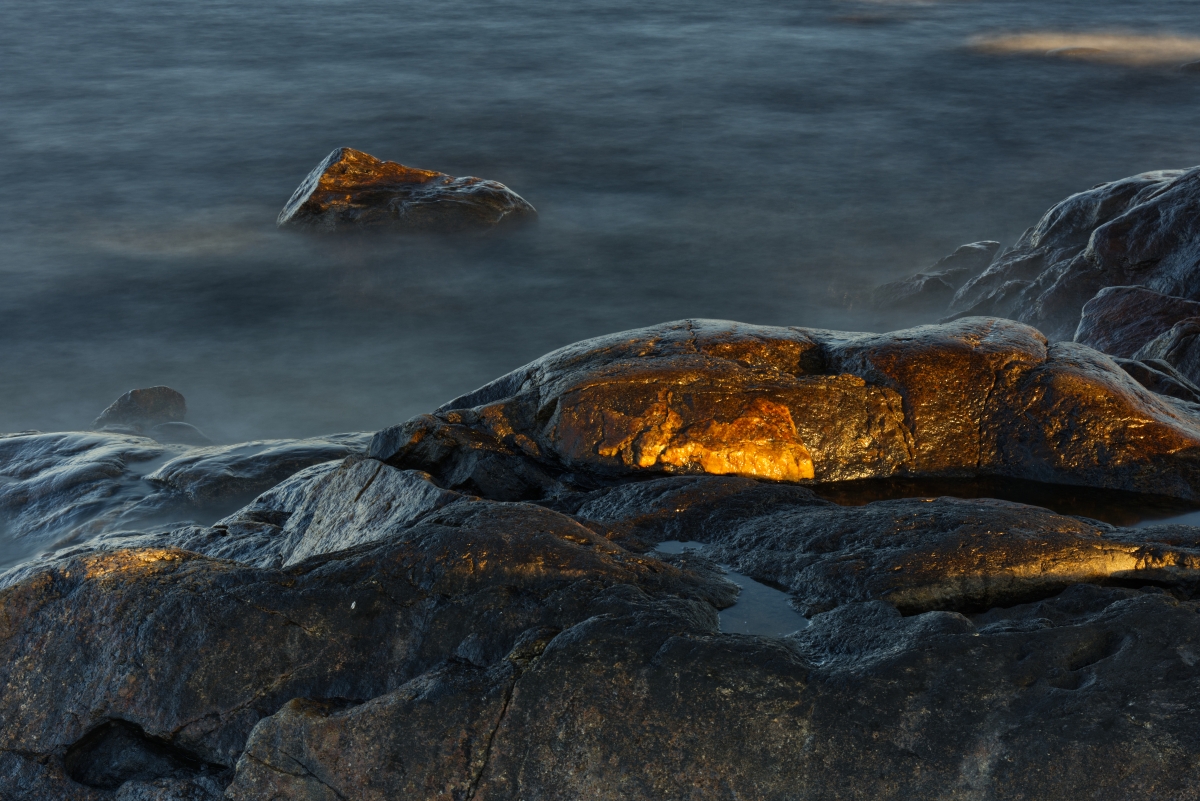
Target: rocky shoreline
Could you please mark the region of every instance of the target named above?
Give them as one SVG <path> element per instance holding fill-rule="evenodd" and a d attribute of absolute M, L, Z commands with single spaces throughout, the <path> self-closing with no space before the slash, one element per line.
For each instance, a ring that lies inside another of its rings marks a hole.
<path fill-rule="evenodd" d="M 855 480 L 1016 479 L 1200 503 L 1200 393 L 1192 380 L 1191 273 L 1200 266 L 1198 170 L 1141 175 L 1068 198 L 1009 250 L 978 242 L 928 272 L 878 290 L 950 319 L 885 335 L 687 319 L 563 347 L 430 413 L 375 433 L 223 445 L 180 440 L 186 404 L 164 392 L 125 396 L 86 432 L 0 436 L 0 506 L 10 539 L 30 547 L 0 578 L 0 798 L 57 800 L 446 799 L 1187 799 L 1200 797 L 1200 740 L 1192 721 L 1200 702 L 1200 528 L 1171 522 L 1127 527 L 994 498 L 902 497 L 841 506 L 813 491 Z M 812 624 L 784 638 L 722 633 L 717 612 L 737 604 L 738 592 L 718 564 L 784 591 Z M 702 553 L 665 554 L 656 547 L 676 539 L 704 543 Z"/>

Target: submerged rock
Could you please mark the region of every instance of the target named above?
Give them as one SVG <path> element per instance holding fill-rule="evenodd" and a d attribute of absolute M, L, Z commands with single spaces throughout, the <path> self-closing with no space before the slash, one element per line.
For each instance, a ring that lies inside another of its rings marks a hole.
<path fill-rule="evenodd" d="M 144 389 L 134 389 L 124 394 L 103 411 L 93 423 L 93 429 L 101 429 L 109 427 L 128 427 L 137 432 L 163 424 L 182 422 L 186 416 L 187 410 L 186 402 L 182 394 L 166 386 L 157 386 Z"/>
<path fill-rule="evenodd" d="M 712 320 L 682 321 L 589 340 L 559 350 L 437 410 L 376 434 L 369 454 L 396 466 L 427 471 L 444 487 L 505 500 L 545 497 L 563 487 L 592 487 L 661 474 L 700 473 L 822 483 L 864 478 L 995 475 L 1144 492 L 1190 499 L 1200 498 L 1200 420 L 1194 407 L 1145 390 L 1109 357 L 1075 343 L 1048 344 L 1037 330 L 1011 321 L 975 318 L 881 335 L 753 326 Z"/>
<path fill-rule="evenodd" d="M 418 169 L 379 159 L 353 148 L 338 148 L 323 160 L 301 183 L 278 217 L 278 226 L 326 232 L 368 228 L 432 232 L 485 231 L 529 221 L 537 216 L 533 206 L 500 182 L 470 177 L 455 178 L 439 172 Z"/>
<path fill-rule="evenodd" d="M 1000 255 L 983 274 L 971 280 L 958 291 L 949 309 L 953 316 L 994 315 L 1008 317 L 1037 326 L 1052 340 L 1071 338 L 1084 305 L 1104 287 L 1140 285 L 1158 293 L 1200 301 L 1200 168 L 1150 172 L 1104 184 L 1069 197 L 1050 209 L 1014 246 Z"/>

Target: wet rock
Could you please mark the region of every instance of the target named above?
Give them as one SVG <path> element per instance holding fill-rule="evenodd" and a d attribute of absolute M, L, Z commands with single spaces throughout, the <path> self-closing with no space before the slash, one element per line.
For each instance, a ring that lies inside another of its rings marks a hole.
<path fill-rule="evenodd" d="M 1200 403 L 1200 388 L 1184 376 L 1169 363 L 1161 359 L 1148 358 L 1143 360 L 1125 359 L 1114 359 L 1126 372 L 1143 386 L 1158 394 L 1173 397 L 1193 403 Z"/>
<path fill-rule="evenodd" d="M 684 321 L 588 340 L 557 351 L 437 410 L 376 434 L 369 454 L 397 467 L 428 472 L 444 487 L 487 497 L 545 497 L 570 488 L 590 488 L 664 474 L 713 474 L 816 483 L 895 476 L 1007 476 L 1193 498 L 1200 497 L 1200 419 L 1192 406 L 1147 391 L 1108 357 L 1071 342 L 1050 346 L 1036 329 L 1008 321 L 974 318 L 880 335 L 750 326 L 720 321 Z"/>
<path fill-rule="evenodd" d="M 498 182 L 471 177 L 455 178 L 438 172 L 407 167 L 394 162 L 383 161 L 353 148 L 337 148 L 317 166 L 299 186 L 278 217 L 278 226 L 326 232 L 371 228 L 404 231 L 442 232 L 485 231 L 501 227 L 507 228 L 536 218 L 536 210 L 516 193 Z"/>
<path fill-rule="evenodd" d="M 1200 316 L 1200 303 L 1159 293 L 1139 286 L 1117 286 L 1104 288 L 1084 305 L 1079 324 L 1074 335 L 1075 341 L 1117 357 L 1132 358 L 1143 348 L 1183 319 Z"/>
<path fill-rule="evenodd" d="M 130 428 L 138 432 L 166 423 L 175 423 L 182 422 L 186 415 L 187 409 L 186 402 L 182 394 L 166 386 L 156 386 L 151 388 L 131 390 L 112 403 L 93 423 L 93 429 L 116 427 Z"/>
<path fill-rule="evenodd" d="M 212 441 L 198 429 L 189 424 L 181 422 L 169 422 L 154 426 L 145 433 L 156 441 L 166 444 L 179 444 L 197 446 L 213 445 Z"/>
<path fill-rule="evenodd" d="M 192 503 L 199 505 L 239 505 L 306 467 L 323 462 L 337 460 L 362 449 L 371 435 L 359 434 L 343 434 L 311 439 L 254 441 L 235 445 L 194 448 L 164 464 L 146 477 L 147 481 L 182 494 Z"/>
<path fill-rule="evenodd" d="M 967 280 L 983 271 L 991 262 L 1001 243 L 993 241 L 983 241 L 960 246 L 954 253 L 939 260 L 927 271 L 879 286 L 872 292 L 872 303 L 877 310 L 907 310 L 915 312 L 934 314 L 943 311 L 954 297 L 955 293 Z"/>
<path fill-rule="evenodd" d="M 1008 317 L 1037 326 L 1052 340 L 1069 339 L 1077 325 L 1082 307 L 1104 287 L 1141 285 L 1155 292 L 1200 301 L 1200 168 L 1151 172 L 1104 184 L 1069 197 L 1050 209 L 1014 246 L 998 256 L 988 269 L 959 289 L 949 309 L 954 316 L 993 315 Z"/>
<path fill-rule="evenodd" d="M 1143 361 L 1158 360 L 1167 364 L 1182 377 L 1194 384 L 1200 381 L 1200 347 L 1197 342 L 1197 336 L 1200 332 L 1200 317 L 1190 317 L 1181 320 L 1144 346 L 1133 357 Z"/>

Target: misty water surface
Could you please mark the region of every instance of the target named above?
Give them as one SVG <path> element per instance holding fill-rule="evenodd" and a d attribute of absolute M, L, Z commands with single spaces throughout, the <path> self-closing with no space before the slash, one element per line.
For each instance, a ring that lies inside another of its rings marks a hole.
<path fill-rule="evenodd" d="M 0 431 L 78 429 L 129 387 L 168 384 L 187 395 L 194 422 L 218 440 L 375 429 L 419 414 L 549 350 L 585 337 L 692 315 L 757 323 L 883 330 L 916 321 L 871 312 L 852 302 L 862 288 L 918 270 L 963 242 L 990 238 L 1010 243 L 1049 206 L 1071 192 L 1136 172 L 1200 164 L 1200 77 L 1164 64 L 1134 66 L 973 51 L 973 36 L 1129 30 L 1143 35 L 1200 36 L 1195 0 L 984 0 L 936 3 L 795 1 L 575 2 L 296 0 L 287 3 L 7 0 L 0 35 L 0 125 L 5 191 L 0 199 Z M 411 165 L 502 180 L 540 209 L 541 225 L 514 237 L 488 241 L 317 239 L 275 232 L 273 219 L 296 185 L 329 150 L 344 144 Z"/>

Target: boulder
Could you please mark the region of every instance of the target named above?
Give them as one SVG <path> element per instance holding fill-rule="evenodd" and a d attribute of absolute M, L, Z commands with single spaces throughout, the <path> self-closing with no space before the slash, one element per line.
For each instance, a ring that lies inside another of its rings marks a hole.
<path fill-rule="evenodd" d="M 922 313 L 934 314 L 943 311 L 953 298 L 956 292 L 967 280 L 983 271 L 990 263 L 1001 243 L 993 241 L 981 241 L 960 246 L 954 253 L 942 258 L 927 271 L 876 287 L 872 294 L 872 305 L 879 310 L 904 310 Z"/>
<path fill-rule="evenodd" d="M 156 441 L 166 444 L 178 444 L 198 446 L 213 445 L 212 441 L 197 428 L 187 423 L 181 422 L 169 422 L 154 426 L 145 433 Z"/>
<path fill-rule="evenodd" d="M 970 318 L 881 335 L 764 327 L 709 320 L 682 321 L 589 340 L 556 351 L 428 414 L 376 434 L 369 454 L 397 467 L 428 472 L 443 487 L 502 500 L 537 499 L 567 488 L 589 488 L 667 474 L 716 474 L 819 484 L 864 478 L 996 475 L 1158 494 L 1187 499 L 1200 499 L 1200 419 L 1194 406 L 1146 390 L 1109 357 L 1075 343 L 1050 344 L 1030 326 L 991 318 Z"/>
<path fill-rule="evenodd" d="M 113 427 L 125 427 L 137 432 L 163 424 L 181 422 L 186 417 L 187 409 L 186 402 L 182 394 L 166 386 L 157 386 L 144 389 L 134 389 L 124 394 L 103 411 L 93 423 L 93 429 L 101 429 Z"/>
<path fill-rule="evenodd" d="M 277 221 L 280 227 L 326 232 L 369 229 L 451 233 L 506 228 L 536 219 L 536 209 L 504 184 L 472 177 L 454 177 L 438 172 L 408 167 L 394 162 L 380 160 L 366 153 L 350 148 L 337 148 L 305 178 L 282 210 Z"/>
<path fill-rule="evenodd" d="M 1200 301 L 1200 168 L 1150 172 L 1108 183 L 1074 195 L 1056 205 L 1011 248 L 999 255 L 985 272 L 963 285 L 948 308 L 952 316 L 996 315 L 1022 321 L 1040 328 L 1051 341 L 1071 338 L 1084 304 L 1105 287 L 1140 285 L 1165 295 Z"/>
<path fill-rule="evenodd" d="M 1084 305 L 1079 322 L 1074 334 L 1074 341 L 1117 357 L 1137 359 L 1136 354 L 1182 319 L 1200 316 L 1200 302 L 1162 294 L 1140 286 L 1115 286 L 1102 289 Z"/>

